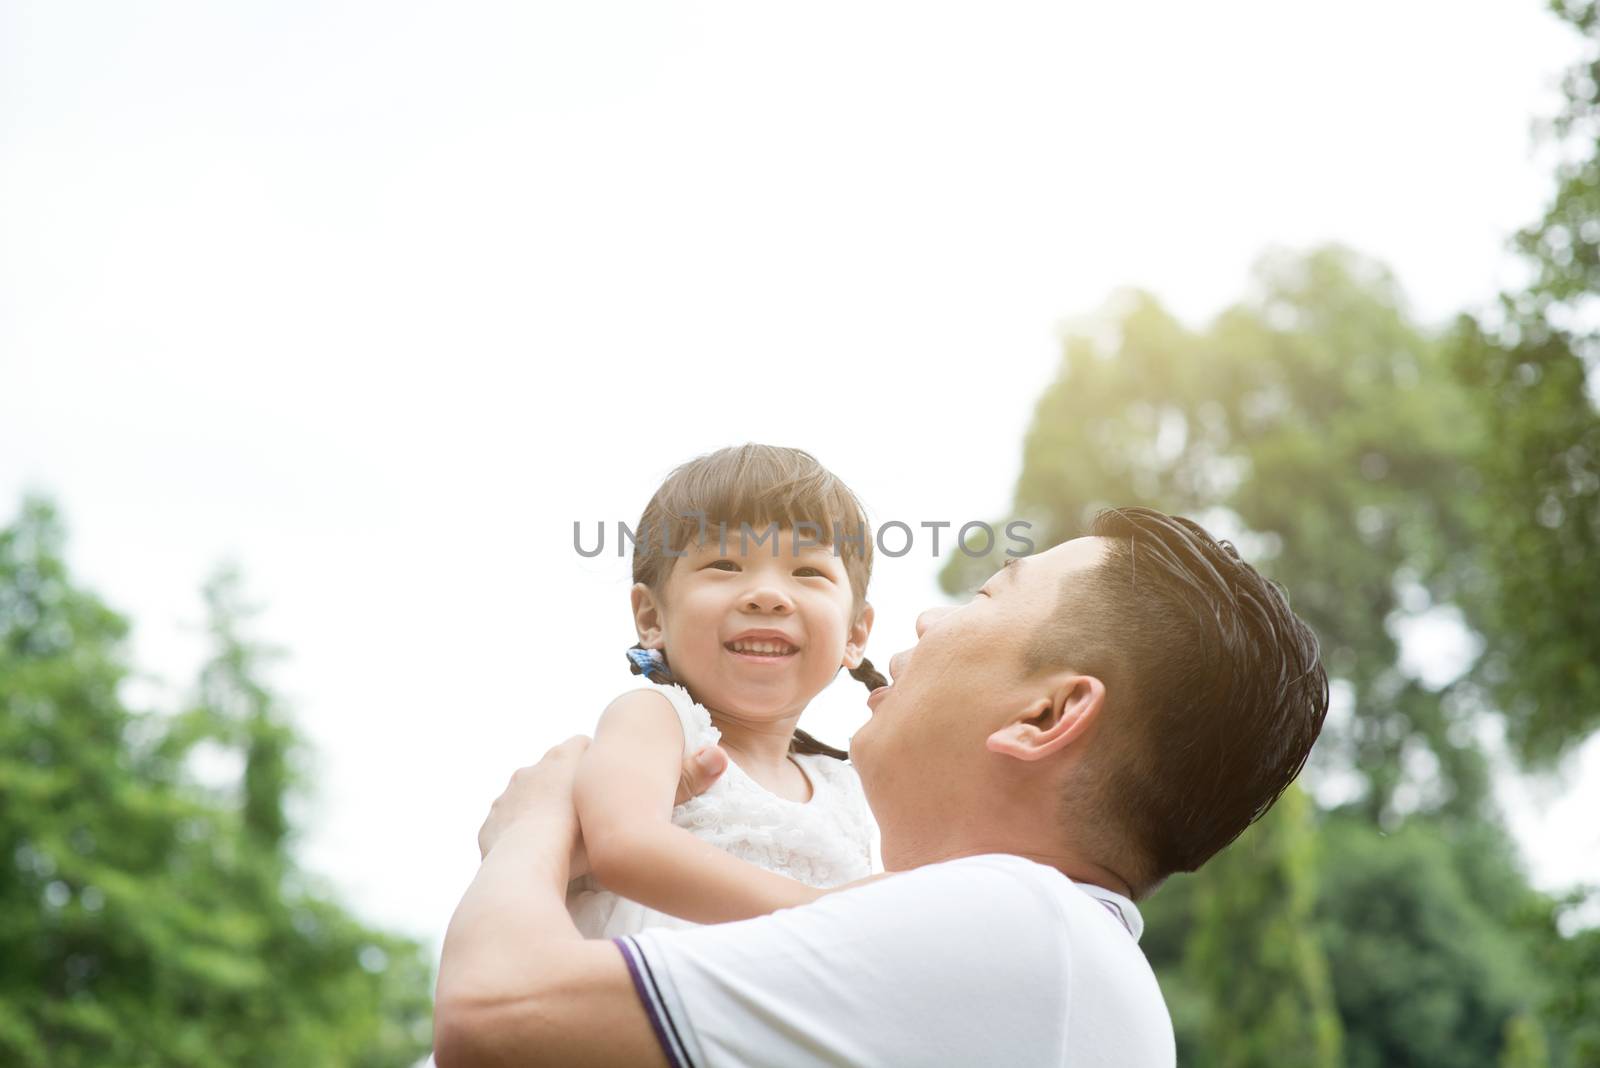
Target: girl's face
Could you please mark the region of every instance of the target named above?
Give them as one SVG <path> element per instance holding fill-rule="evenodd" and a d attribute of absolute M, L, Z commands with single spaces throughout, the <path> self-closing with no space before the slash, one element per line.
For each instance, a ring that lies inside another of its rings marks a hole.
<path fill-rule="evenodd" d="M 853 594 L 842 559 L 830 547 L 806 545 L 795 552 L 793 532 L 786 529 L 758 544 L 753 537 L 742 541 L 737 530 L 728 530 L 724 551 L 713 536 L 703 545 L 689 545 L 686 556 L 677 560 L 659 599 L 642 582 L 632 589 L 635 618 L 642 646 L 664 650 L 671 670 L 709 709 L 764 721 L 798 714 L 843 668 L 859 666 L 870 630 L 873 609 L 864 605 L 860 619 L 852 620 Z"/>

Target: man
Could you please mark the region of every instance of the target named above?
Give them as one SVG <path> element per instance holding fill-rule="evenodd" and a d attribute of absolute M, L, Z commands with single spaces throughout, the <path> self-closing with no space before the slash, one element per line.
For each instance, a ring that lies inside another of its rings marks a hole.
<path fill-rule="evenodd" d="M 892 685 L 868 697 L 873 716 L 851 740 L 851 754 L 880 827 L 887 878 L 753 920 L 679 931 L 648 931 L 612 942 L 582 940 L 566 915 L 562 898 L 580 846 L 570 787 L 584 739 L 570 740 L 515 777 L 480 834 L 485 860 L 446 937 L 436 999 L 436 1055 L 442 1068 L 482 1065 L 1172 1065 L 1171 1021 L 1137 941 L 1142 925 L 1136 904 L 1173 872 L 1195 870 L 1268 809 L 1301 768 L 1326 716 L 1328 690 L 1315 639 L 1276 587 L 1194 523 L 1141 508 L 1101 513 L 1091 535 L 1009 563 L 967 605 L 928 610 L 917 621 L 918 644 L 891 659 Z"/>

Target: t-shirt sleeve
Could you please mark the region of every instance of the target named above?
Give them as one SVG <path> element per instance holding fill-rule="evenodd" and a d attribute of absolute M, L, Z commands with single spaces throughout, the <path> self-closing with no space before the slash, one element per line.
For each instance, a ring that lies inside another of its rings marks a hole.
<path fill-rule="evenodd" d="M 680 931 L 647 931 L 616 939 L 670 1065 L 696 1068 L 721 1066 L 1059 1064 L 1064 1054 L 1069 961 L 1061 904 L 1019 858 L 979 857 L 933 865 L 753 920 Z"/>

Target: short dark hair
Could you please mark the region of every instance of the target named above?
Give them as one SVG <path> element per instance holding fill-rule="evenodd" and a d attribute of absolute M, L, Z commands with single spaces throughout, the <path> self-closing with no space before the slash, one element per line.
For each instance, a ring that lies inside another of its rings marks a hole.
<path fill-rule="evenodd" d="M 1215 539 L 1195 522 L 1146 508 L 1102 510 L 1089 531 L 1111 543 L 1100 565 L 1064 582 L 1055 622 L 1032 640 L 1025 655 L 1029 673 L 1066 664 L 1106 684 L 1106 724 L 1111 742 L 1094 776 L 1100 787 L 1099 813 L 1121 829 L 1120 838 L 1137 850 L 1134 881 L 1147 889 L 1174 872 L 1194 871 L 1267 812 L 1302 769 L 1325 720 L 1330 694 L 1315 635 L 1290 609 L 1286 590 L 1242 560 L 1232 543 Z"/>

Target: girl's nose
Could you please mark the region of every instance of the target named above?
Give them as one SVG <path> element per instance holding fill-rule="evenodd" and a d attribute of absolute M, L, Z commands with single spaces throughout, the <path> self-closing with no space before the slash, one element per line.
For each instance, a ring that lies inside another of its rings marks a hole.
<path fill-rule="evenodd" d="M 793 605 L 789 597 L 779 589 L 768 587 L 762 587 L 752 591 L 746 596 L 745 611 L 785 614 L 792 611 Z"/>

